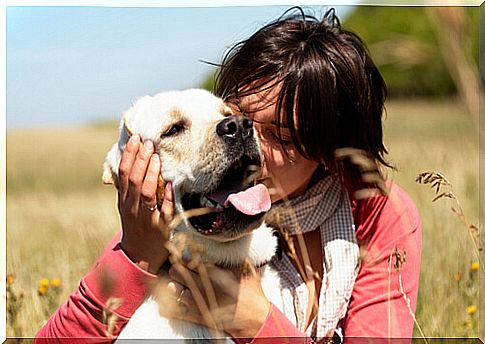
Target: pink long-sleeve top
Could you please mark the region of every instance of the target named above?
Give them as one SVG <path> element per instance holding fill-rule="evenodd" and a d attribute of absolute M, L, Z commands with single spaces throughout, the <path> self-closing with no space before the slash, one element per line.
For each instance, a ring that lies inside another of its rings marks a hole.
<path fill-rule="evenodd" d="M 421 228 L 418 212 L 412 201 L 404 191 L 394 184 L 388 196 L 380 196 L 352 202 L 352 209 L 356 226 L 356 235 L 362 254 L 362 264 L 355 283 L 347 314 L 342 323 L 346 343 L 360 343 L 359 338 L 408 338 L 412 336 L 413 324 L 412 312 L 416 309 L 421 253 Z M 141 269 L 126 256 L 120 247 L 120 232 L 111 241 L 89 273 L 82 279 L 78 288 L 39 331 L 34 341 L 35 344 L 68 343 L 108 343 L 113 341 L 127 322 L 149 293 L 150 285 L 156 282 L 157 277 Z M 307 343 L 311 341 L 292 324 L 277 307 L 272 306 L 265 322 L 255 337 L 248 340 L 237 340 L 238 342 L 267 343 Z M 109 334 L 103 312 L 107 308 L 115 308 L 110 322 L 111 326 Z M 122 303 L 117 309 L 112 302 L 117 299 L 123 299 Z M 402 260 L 397 263 L 398 257 L 397 251 Z"/>

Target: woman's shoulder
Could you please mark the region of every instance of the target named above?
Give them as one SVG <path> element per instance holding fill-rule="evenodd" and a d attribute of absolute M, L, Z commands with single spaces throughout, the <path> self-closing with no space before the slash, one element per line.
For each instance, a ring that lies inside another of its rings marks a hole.
<path fill-rule="evenodd" d="M 398 234 L 403 231 L 415 231 L 420 229 L 420 222 L 418 209 L 413 201 L 406 191 L 393 181 L 387 181 L 386 184 L 389 194 L 357 200 L 352 200 L 352 209 L 356 226 L 357 234 L 362 237 L 370 235 L 375 235 L 380 231 L 385 231 L 385 235 Z"/>
<path fill-rule="evenodd" d="M 408 211 L 417 213 L 417 209 L 414 202 L 406 191 L 393 181 L 388 180 L 386 183 L 388 193 L 385 195 L 377 195 L 377 196 L 358 199 L 351 197 L 352 209 L 353 212 L 367 212 L 371 211 L 380 213 L 384 210 L 387 212 L 393 212 L 404 209 Z"/>

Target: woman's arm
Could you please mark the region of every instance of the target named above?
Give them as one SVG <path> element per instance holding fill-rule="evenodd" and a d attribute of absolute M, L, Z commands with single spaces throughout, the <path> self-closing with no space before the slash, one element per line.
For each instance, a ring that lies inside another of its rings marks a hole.
<path fill-rule="evenodd" d="M 153 145 L 149 143 L 142 145 L 138 136 L 133 135 L 126 147 L 121 160 L 119 178 L 116 182 L 118 193 L 118 205 L 124 234 L 115 236 L 89 273 L 82 279 L 78 288 L 39 331 L 36 336 L 35 343 L 57 343 L 59 338 L 68 338 L 60 342 L 73 343 L 77 340 L 84 343 L 88 341 L 99 343 L 111 342 L 118 334 L 148 294 L 150 284 L 156 280 L 155 274 L 167 258 L 168 254 L 164 246 L 165 240 L 159 229 L 160 221 L 168 222 L 173 215 L 172 194 L 170 186 L 166 186 L 164 201 L 161 212 L 157 209 L 150 211 L 149 206 L 156 204 L 156 192 L 160 169 L 160 159 L 153 151 Z"/>
<path fill-rule="evenodd" d="M 392 185 L 389 197 L 376 197 L 360 201 L 357 206 L 355 215 L 357 225 L 356 234 L 362 254 L 362 263 L 360 271 L 357 277 L 344 324 L 344 334 L 348 343 L 351 337 L 392 338 L 408 338 L 412 336 L 414 322 L 412 314 L 416 308 L 420 267 L 421 245 L 421 226 L 417 209 L 407 194 L 396 185 Z"/>

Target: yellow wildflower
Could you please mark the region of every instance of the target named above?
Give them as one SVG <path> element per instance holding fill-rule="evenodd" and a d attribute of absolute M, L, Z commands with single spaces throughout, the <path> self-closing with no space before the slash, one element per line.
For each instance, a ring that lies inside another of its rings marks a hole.
<path fill-rule="evenodd" d="M 47 289 L 49 286 L 49 280 L 47 278 L 43 278 L 39 280 L 39 288 L 43 287 L 43 288 Z"/>
<path fill-rule="evenodd" d="M 457 283 L 458 282 L 461 280 L 461 276 L 462 277 L 460 272 L 458 272 L 454 275 L 454 279 Z"/>
<path fill-rule="evenodd" d="M 472 262 L 471 265 L 470 270 L 471 268 L 471 271 L 475 272 L 479 270 L 479 262 Z"/>
<path fill-rule="evenodd" d="M 469 306 L 468 306 L 466 310 L 468 314 L 472 315 L 476 313 L 477 310 L 477 306 L 475 305 L 471 305 Z"/>
<path fill-rule="evenodd" d="M 39 285 L 38 292 L 39 295 L 42 296 L 46 294 L 47 290 L 48 287 L 45 285 Z"/>
<path fill-rule="evenodd" d="M 56 288 L 60 287 L 61 283 L 61 280 L 60 279 L 56 277 L 57 278 L 53 278 L 50 282 L 51 286 L 55 288 Z"/>
<path fill-rule="evenodd" d="M 8 285 L 12 285 L 14 281 L 14 278 L 12 274 L 8 274 L 6 277 L 7 286 Z"/>

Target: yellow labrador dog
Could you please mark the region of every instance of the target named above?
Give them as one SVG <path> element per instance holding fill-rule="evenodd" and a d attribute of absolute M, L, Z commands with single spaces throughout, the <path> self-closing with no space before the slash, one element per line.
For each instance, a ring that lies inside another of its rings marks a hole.
<path fill-rule="evenodd" d="M 143 97 L 124 113 L 121 123 L 119 141 L 113 145 L 106 158 L 103 177 L 106 183 L 117 176 L 121 156 L 131 133 L 139 133 L 143 140 L 151 140 L 162 161 L 162 180 L 173 184 L 175 211 L 182 219 L 171 234 L 171 240 L 175 242 L 178 236 L 188 236 L 201 248 L 200 255 L 202 261 L 216 264 L 223 267 L 238 267 L 248 262 L 257 267 L 265 265 L 275 254 L 277 242 L 272 230 L 263 223 L 264 215 L 271 206 L 269 193 L 265 186 L 254 182 L 256 173 L 262 162 L 262 156 L 255 131 L 249 118 L 233 114 L 230 108 L 219 98 L 204 90 L 191 89 L 180 91 L 171 91 Z M 206 328 L 189 323 L 163 318 L 159 312 L 159 302 L 150 296 L 135 313 L 121 333 L 119 339 L 152 338 L 182 339 L 195 338 L 202 340 L 212 338 L 212 332 Z M 259 270 L 262 276 L 263 289 L 273 303 L 281 303 L 269 296 L 278 284 L 277 274 L 267 266 Z M 210 210 L 206 214 L 189 217 L 184 215 L 190 210 L 199 208 Z"/>

